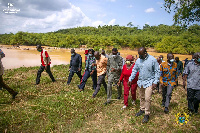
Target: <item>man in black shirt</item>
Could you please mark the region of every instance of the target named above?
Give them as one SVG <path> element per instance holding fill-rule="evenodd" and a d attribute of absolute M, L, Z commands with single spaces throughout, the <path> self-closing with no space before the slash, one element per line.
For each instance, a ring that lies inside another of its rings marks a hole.
<path fill-rule="evenodd" d="M 71 57 L 69 69 L 70 72 L 68 78 L 67 85 L 69 85 L 71 81 L 74 74 L 75 72 L 77 74 L 81 81 L 82 77 L 81 73 L 82 63 L 82 59 L 81 55 L 76 53 L 74 49 L 71 49 Z"/>

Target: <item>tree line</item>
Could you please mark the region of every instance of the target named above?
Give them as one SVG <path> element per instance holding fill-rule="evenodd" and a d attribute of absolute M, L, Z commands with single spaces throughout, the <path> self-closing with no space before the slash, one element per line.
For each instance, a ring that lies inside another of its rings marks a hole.
<path fill-rule="evenodd" d="M 130 23 L 128 23 L 127 26 L 111 25 L 109 26 L 107 25 L 95 27 L 81 27 L 65 29 L 61 29 L 57 31 L 53 32 L 43 33 L 32 33 L 24 32 L 20 31 L 15 34 L 12 33 L 8 34 L 0 34 L 0 43 L 10 45 L 29 45 L 33 46 L 39 44 L 47 46 L 59 47 L 64 48 L 78 48 L 84 45 L 93 48 L 97 50 L 101 48 L 106 49 L 110 47 L 124 48 L 129 47 L 130 49 L 134 49 L 142 46 L 155 48 L 156 52 L 164 52 L 168 53 L 169 52 L 183 54 L 191 54 L 199 51 L 200 47 L 200 25 L 195 24 L 185 28 L 178 26 L 174 25 L 170 26 L 161 24 L 157 26 L 150 26 L 146 23 L 141 30 L 139 27 L 135 27 Z"/>

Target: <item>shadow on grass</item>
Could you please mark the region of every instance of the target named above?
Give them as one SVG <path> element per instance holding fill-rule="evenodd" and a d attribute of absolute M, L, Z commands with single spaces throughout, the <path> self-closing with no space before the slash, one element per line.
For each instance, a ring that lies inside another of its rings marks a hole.
<path fill-rule="evenodd" d="M 169 108 L 174 108 L 178 107 L 178 103 L 176 102 L 172 102 L 169 104 Z"/>

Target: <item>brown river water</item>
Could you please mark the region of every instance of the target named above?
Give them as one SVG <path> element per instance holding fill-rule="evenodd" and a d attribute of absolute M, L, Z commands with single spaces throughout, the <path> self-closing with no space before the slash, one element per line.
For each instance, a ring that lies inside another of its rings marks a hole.
<path fill-rule="evenodd" d="M 2 49 L 6 56 L 2 59 L 3 65 L 5 69 L 10 69 L 22 67 L 39 66 L 40 66 L 41 62 L 40 57 L 40 53 L 36 50 L 35 46 L 20 46 L 20 48 L 14 48 L 10 46 L 4 45 L 0 45 L 0 49 Z M 46 47 L 45 49 L 47 50 L 51 58 L 51 66 L 56 65 L 65 64 L 69 64 L 71 56 L 70 49 L 57 49 Z M 121 56 L 125 58 L 128 55 L 134 55 L 132 56 L 136 57 L 136 54 L 138 58 L 138 54 L 137 51 L 122 49 L 124 50 L 119 50 Z M 148 53 L 156 58 L 160 55 L 163 55 L 164 57 L 165 62 L 167 58 L 167 53 L 158 53 L 151 49 L 150 49 L 146 51 L 148 52 Z M 179 58 L 181 61 L 185 59 L 186 58 L 190 59 L 192 58 L 191 55 L 188 55 L 174 54 L 175 57 L 179 57 Z M 76 52 L 80 54 L 82 57 L 83 63 L 85 59 L 84 51 L 83 49 L 76 49 Z M 24 50 L 25 48 L 29 48 L 29 50 Z"/>

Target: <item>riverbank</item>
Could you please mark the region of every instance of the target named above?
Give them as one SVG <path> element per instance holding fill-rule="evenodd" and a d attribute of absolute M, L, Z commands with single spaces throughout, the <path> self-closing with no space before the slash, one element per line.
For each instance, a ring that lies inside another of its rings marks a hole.
<path fill-rule="evenodd" d="M 95 99 L 92 98 L 93 91 L 92 88 L 92 80 L 89 78 L 84 92 L 79 92 L 77 88 L 79 80 L 76 74 L 74 76 L 70 86 L 66 86 L 67 77 L 69 73 L 68 70 L 69 65 L 54 65 L 51 69 L 54 76 L 58 82 L 52 83 L 46 72 L 42 72 L 41 83 L 35 87 L 35 80 L 38 68 L 40 67 L 24 67 L 5 71 L 4 80 L 10 87 L 19 92 L 15 100 L 11 100 L 8 92 L 4 90 L 0 92 L 0 132 L 14 132 L 18 133 L 23 132 L 75 132 L 79 133 L 86 132 L 160 132 L 191 132 L 195 133 L 200 132 L 200 114 L 188 118 L 188 123 L 181 125 L 177 123 L 175 115 L 186 112 L 187 105 L 186 92 L 182 87 L 181 83 L 180 81 L 180 86 L 176 87 L 173 91 L 171 102 L 169 107 L 170 111 L 169 114 L 165 114 L 161 105 L 162 95 L 156 92 L 152 97 L 151 114 L 149 123 L 145 124 L 141 124 L 143 117 L 135 117 L 135 113 L 139 110 L 139 95 L 137 89 L 137 95 L 136 106 L 131 105 L 131 99 L 129 96 L 129 107 L 125 110 L 120 110 L 123 105 L 123 99 L 119 100 L 113 99 L 113 102 L 107 106 L 102 105 L 106 100 L 106 95 L 103 86 Z M 117 89 L 113 86 L 113 98 L 117 97 Z"/>
<path fill-rule="evenodd" d="M 8 45 L 0 45 L 1 49 L 3 50 L 6 55 L 6 57 L 2 59 L 5 69 L 10 69 L 22 67 L 39 66 L 40 64 L 40 55 L 35 46 L 13 46 L 15 47 Z M 70 48 L 60 48 L 44 46 L 45 48 L 48 52 L 51 58 L 51 66 L 55 65 L 66 64 L 64 65 L 69 64 L 71 57 Z M 119 49 L 120 55 L 124 58 L 126 58 L 127 55 L 132 55 L 135 57 L 137 56 L 138 58 L 138 51 L 136 50 L 131 50 L 127 48 L 125 49 Z M 154 49 L 150 48 L 148 48 L 147 51 L 148 53 L 156 58 L 161 55 L 165 56 L 164 57 L 164 61 L 168 60 L 167 59 L 167 53 L 157 53 Z M 84 63 L 85 57 L 84 53 L 86 48 L 75 48 L 76 52 L 82 56 L 82 60 Z M 175 57 L 179 57 L 181 61 L 185 60 L 187 57 L 189 60 L 193 57 L 190 55 L 174 54 Z"/>

